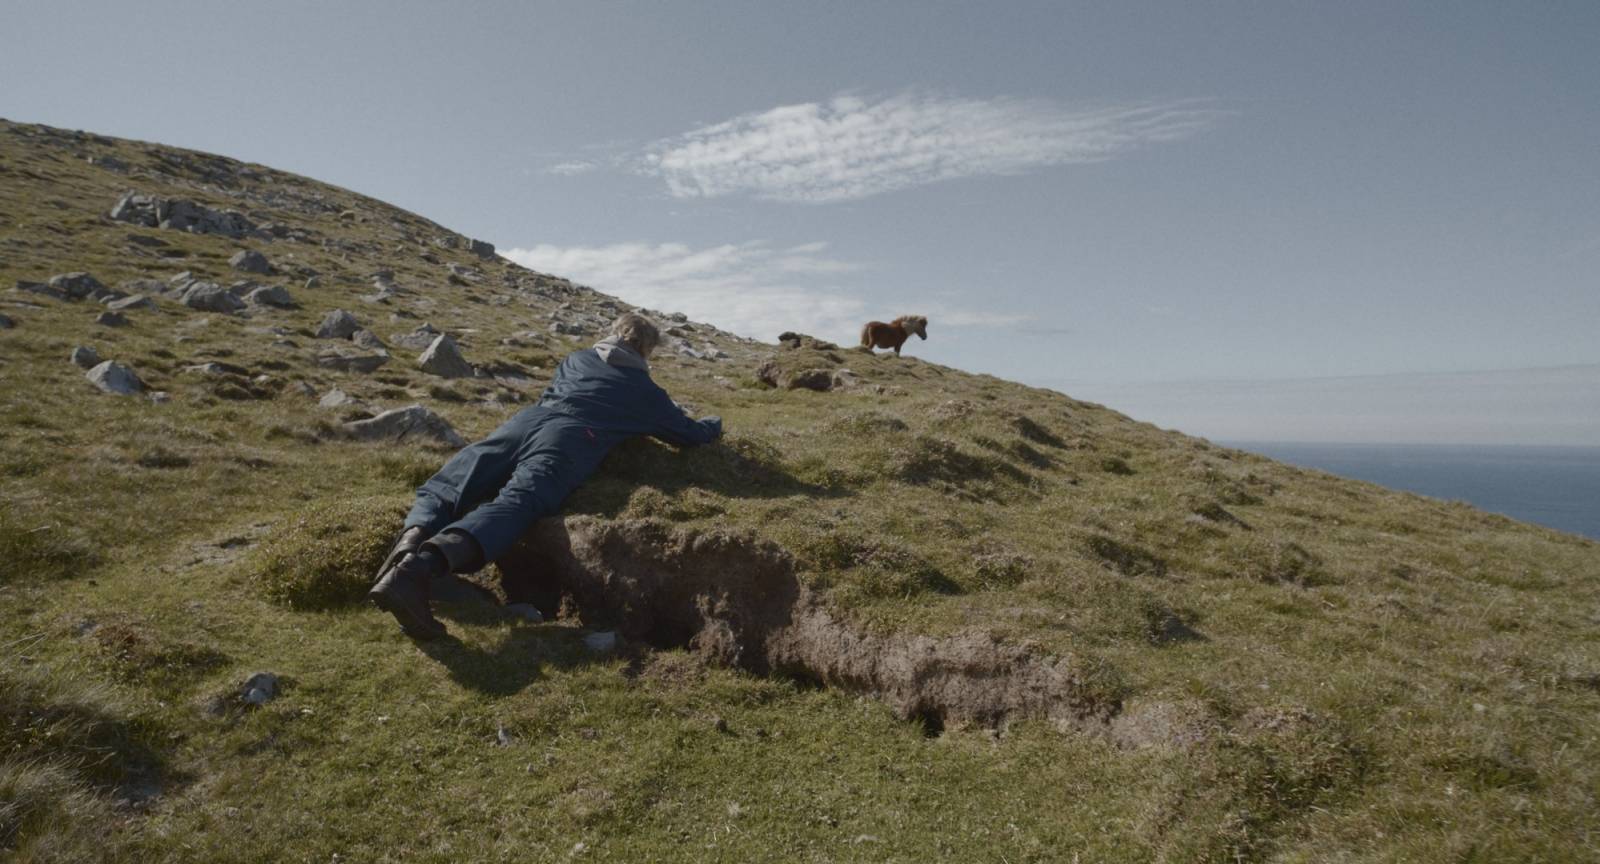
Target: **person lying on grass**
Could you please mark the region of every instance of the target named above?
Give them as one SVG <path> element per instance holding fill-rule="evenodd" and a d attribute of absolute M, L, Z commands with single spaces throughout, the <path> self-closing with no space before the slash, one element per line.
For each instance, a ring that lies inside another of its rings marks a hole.
<path fill-rule="evenodd" d="M 506 552 L 537 518 L 556 513 L 567 496 L 594 472 L 609 450 L 631 436 L 650 435 L 678 447 L 707 444 L 722 436 L 720 417 L 690 418 L 649 375 L 648 358 L 661 339 L 657 327 L 646 318 L 629 312 L 612 323 L 609 335 L 591 348 L 573 352 L 564 359 L 536 405 L 520 411 L 486 438 L 461 450 L 419 488 L 401 534 L 368 595 L 374 604 L 393 615 L 407 635 L 425 640 L 446 635 L 446 627 L 432 615 L 427 586 L 431 577 L 476 571 Z"/>

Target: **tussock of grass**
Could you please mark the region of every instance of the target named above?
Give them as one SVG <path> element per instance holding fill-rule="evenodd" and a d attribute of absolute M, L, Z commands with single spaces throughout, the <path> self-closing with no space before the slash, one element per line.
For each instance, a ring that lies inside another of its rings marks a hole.
<path fill-rule="evenodd" d="M 93 569 L 100 561 L 100 552 L 76 529 L 56 521 L 33 524 L 23 520 L 21 513 L 8 507 L 0 513 L 0 565 L 0 585 L 17 580 L 50 580 L 79 576 Z"/>
<path fill-rule="evenodd" d="M 397 535 L 409 503 L 404 498 L 387 496 L 345 500 L 333 499 L 313 504 L 286 520 L 270 535 L 250 561 L 245 576 L 269 598 L 296 609 L 312 610 L 333 608 L 361 600 Z"/>

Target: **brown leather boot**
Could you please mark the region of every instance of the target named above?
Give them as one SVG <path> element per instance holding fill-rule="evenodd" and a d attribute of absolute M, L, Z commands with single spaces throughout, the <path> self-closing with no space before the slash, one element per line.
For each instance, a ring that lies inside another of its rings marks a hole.
<path fill-rule="evenodd" d="M 378 582 L 369 592 L 368 597 L 379 608 L 393 615 L 405 633 L 413 638 L 426 640 L 447 636 L 447 628 L 433 616 L 429 603 L 428 582 L 431 577 L 449 572 L 443 557 L 429 548 L 416 553 L 406 553 Z"/>

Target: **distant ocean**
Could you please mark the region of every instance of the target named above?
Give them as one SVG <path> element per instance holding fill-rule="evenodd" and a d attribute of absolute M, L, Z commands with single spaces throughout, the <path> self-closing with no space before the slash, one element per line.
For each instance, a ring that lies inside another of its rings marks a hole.
<path fill-rule="evenodd" d="M 1480 509 L 1600 540 L 1600 447 L 1467 446 L 1217 442 L 1291 464 L 1442 499 L 1466 501 Z"/>

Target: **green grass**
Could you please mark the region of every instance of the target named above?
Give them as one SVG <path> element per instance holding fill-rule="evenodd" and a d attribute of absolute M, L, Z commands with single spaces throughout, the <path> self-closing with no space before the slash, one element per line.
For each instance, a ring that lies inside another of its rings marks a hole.
<path fill-rule="evenodd" d="M 804 582 L 861 631 L 952 636 L 976 630 L 1063 659 L 1122 708 L 1105 728 L 1059 730 L 1041 720 L 934 732 L 852 692 L 712 667 L 680 649 L 590 656 L 571 617 L 535 626 L 476 608 L 440 608 L 457 641 L 418 647 L 357 599 L 395 532 L 408 493 L 448 455 L 436 448 L 353 443 L 315 398 L 334 386 L 380 408 L 423 402 L 473 439 L 537 396 L 554 361 L 581 341 L 526 338 L 560 302 L 598 313 L 600 297 L 550 277 L 434 245 L 446 229 L 348 191 L 252 166 L 273 182 L 229 176 L 237 165 L 177 159 L 181 151 L 0 123 L 0 306 L 19 325 L 0 338 L 0 850 L 20 860 L 540 860 L 1421 861 L 1580 860 L 1597 857 L 1600 545 L 1453 504 L 1301 470 L 1138 423 L 1104 407 L 903 357 L 753 343 L 701 329 L 731 360 L 657 359 L 654 374 L 679 400 L 724 417 L 729 436 L 716 446 L 682 452 L 645 440 L 619 447 L 566 511 L 762 537 L 790 550 Z M 228 284 L 230 254 L 257 247 L 278 265 L 300 308 L 230 316 L 189 312 L 164 297 L 116 331 L 91 324 L 98 308 L 3 291 L 13 282 L 84 269 L 108 285 L 186 270 Z M 316 366 L 316 321 L 344 307 L 386 340 L 425 321 L 457 336 L 472 363 L 518 363 L 532 383 L 433 379 L 402 349 L 374 376 L 345 375 Z M 232 240 L 114 224 L 102 216 L 125 188 L 193 198 L 307 231 L 309 242 Z M 80 343 L 129 364 L 166 402 L 98 395 L 66 357 Z M 852 368 L 863 385 L 825 393 L 768 389 L 753 376 L 770 355 L 788 370 Z M 283 676 L 283 696 L 255 711 L 237 701 L 239 683 L 260 669 Z M 361 301 L 376 269 L 391 268 L 405 293 L 384 305 Z M 213 380 L 182 369 L 211 359 L 250 370 Z M 449 283 L 444 262 L 481 269 L 481 284 Z M 110 153 L 136 172 L 114 175 L 84 159 Z"/>

